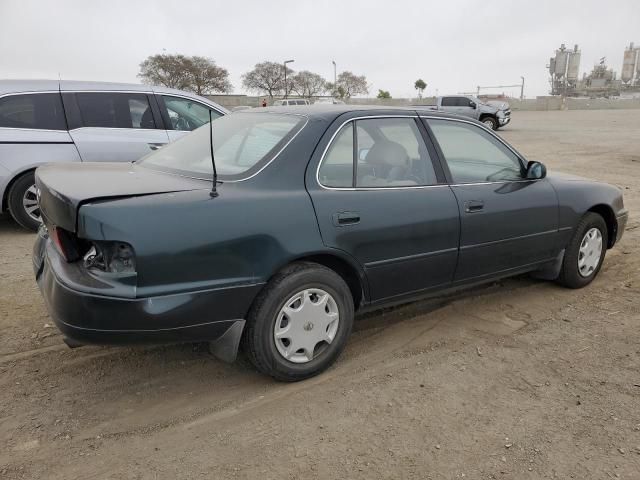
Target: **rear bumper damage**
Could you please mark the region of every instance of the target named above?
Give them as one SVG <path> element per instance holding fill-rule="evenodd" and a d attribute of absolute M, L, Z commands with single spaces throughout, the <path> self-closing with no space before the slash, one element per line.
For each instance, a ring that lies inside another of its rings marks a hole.
<path fill-rule="evenodd" d="M 55 261 L 55 252 L 50 252 L 51 242 L 39 235 L 34 249 L 33 264 L 37 282 L 45 301 L 46 306 L 54 322 L 65 337 L 65 342 L 73 347 L 85 344 L 107 344 L 111 345 L 183 343 L 190 342 L 209 342 L 212 353 L 221 360 L 231 362 L 235 360 L 245 321 L 243 317 L 247 313 L 239 309 L 249 304 L 261 285 L 242 286 L 143 298 L 123 298 L 84 292 L 69 286 L 65 279 L 64 264 Z"/>

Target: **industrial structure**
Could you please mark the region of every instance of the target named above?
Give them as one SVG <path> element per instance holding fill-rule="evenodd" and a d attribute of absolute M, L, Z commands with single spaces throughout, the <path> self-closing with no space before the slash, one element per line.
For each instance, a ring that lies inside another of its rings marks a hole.
<path fill-rule="evenodd" d="M 584 73 L 580 80 L 579 75 L 581 52 L 576 44 L 572 50 L 566 48 L 563 43 L 555 52 L 555 56 L 550 58 L 548 68 L 550 75 L 551 95 L 559 95 L 573 97 L 585 96 L 590 97 L 605 97 L 618 96 L 624 93 L 640 93 L 640 47 L 635 47 L 633 43 L 624 50 L 623 65 L 621 79 L 617 78 L 616 72 L 606 66 L 605 57 L 601 58 L 599 63 L 595 65 L 589 74 Z"/>
<path fill-rule="evenodd" d="M 624 54 L 621 78 L 623 85 L 633 87 L 640 86 L 640 47 L 634 47 L 634 43 L 632 41 L 627 49 L 626 47 Z"/>

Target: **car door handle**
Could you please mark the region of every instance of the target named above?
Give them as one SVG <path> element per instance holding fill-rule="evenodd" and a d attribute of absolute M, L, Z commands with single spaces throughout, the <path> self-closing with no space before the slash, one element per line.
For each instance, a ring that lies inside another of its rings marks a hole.
<path fill-rule="evenodd" d="M 344 226 L 356 224 L 360 222 L 360 217 L 359 213 L 355 212 L 342 212 L 333 214 L 333 221 L 334 225 L 339 226 Z"/>
<path fill-rule="evenodd" d="M 482 201 L 477 201 L 473 200 L 475 201 L 469 201 L 465 202 L 465 212 L 468 213 L 473 213 L 482 211 L 484 208 L 484 202 Z"/>
<path fill-rule="evenodd" d="M 149 148 L 152 150 L 157 150 L 163 146 L 167 144 L 165 143 L 160 142 L 156 143 L 148 143 Z"/>

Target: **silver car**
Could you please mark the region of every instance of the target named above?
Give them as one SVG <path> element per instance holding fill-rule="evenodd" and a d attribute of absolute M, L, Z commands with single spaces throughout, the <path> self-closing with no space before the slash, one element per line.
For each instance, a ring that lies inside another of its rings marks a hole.
<path fill-rule="evenodd" d="M 9 211 L 15 220 L 25 228 L 35 230 L 41 222 L 33 171 L 40 165 L 53 162 L 131 162 L 200 126 L 209 121 L 209 111 L 215 118 L 228 113 L 224 108 L 204 98 L 182 91 L 161 87 L 133 84 L 43 80 L 0 80 L 0 211 Z"/>

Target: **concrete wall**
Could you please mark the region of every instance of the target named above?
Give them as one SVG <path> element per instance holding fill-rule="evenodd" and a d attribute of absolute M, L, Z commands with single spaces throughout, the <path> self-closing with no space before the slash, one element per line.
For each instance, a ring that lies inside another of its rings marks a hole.
<path fill-rule="evenodd" d="M 582 110 L 605 109 L 640 109 L 640 98 L 629 98 L 625 99 L 613 98 L 608 99 L 604 98 L 591 99 L 575 98 L 567 98 L 556 96 L 540 96 L 533 99 L 526 99 L 521 101 L 517 99 L 509 99 L 508 102 L 513 110 Z M 357 105 L 402 106 L 419 105 L 435 105 L 435 97 L 426 97 L 422 99 L 413 98 L 388 99 L 366 98 L 350 98 L 347 103 Z M 273 102 L 266 96 L 228 95 L 209 95 L 208 98 L 230 109 L 237 106 L 247 106 L 256 107 L 260 106 L 263 99 L 267 99 L 268 105 Z"/>

